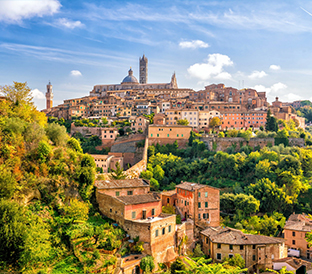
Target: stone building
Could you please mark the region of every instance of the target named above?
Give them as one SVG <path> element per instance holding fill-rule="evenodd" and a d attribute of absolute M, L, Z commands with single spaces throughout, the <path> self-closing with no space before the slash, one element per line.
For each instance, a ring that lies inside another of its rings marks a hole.
<path fill-rule="evenodd" d="M 284 239 L 259 235 L 255 235 L 245 234 L 239 230 L 227 227 L 208 227 L 208 228 L 200 232 L 203 249 L 204 253 L 216 262 L 221 262 L 226 258 L 230 258 L 237 254 L 241 255 L 245 261 L 245 267 L 249 269 L 249 273 L 253 273 L 259 271 L 259 269 L 265 270 L 267 268 L 273 268 L 273 260 L 287 257 L 287 250 Z"/>
<path fill-rule="evenodd" d="M 149 192 L 149 184 L 145 181 L 141 179 L 127 179 L 129 180 L 96 181 L 96 197 L 99 204 L 99 208 L 102 214 L 114 220 L 133 238 L 139 236 L 139 240 L 144 242 L 143 246 L 144 250 L 143 254 L 147 254 L 153 256 L 156 263 L 163 262 L 167 262 L 175 259 L 177 255 L 175 251 L 176 245 L 176 215 L 162 214 L 162 202 L 160 194 Z"/>
<path fill-rule="evenodd" d="M 158 143 L 161 144 L 173 143 L 177 141 L 179 145 L 184 146 L 188 141 L 192 128 L 191 126 L 173 125 L 155 125 L 153 124 L 148 126 L 148 136 L 150 145 Z"/>
<path fill-rule="evenodd" d="M 102 168 L 104 174 L 109 172 L 109 169 L 116 169 L 116 166 L 117 162 L 119 163 L 122 168 L 123 166 L 123 157 L 116 157 L 113 155 L 107 155 L 95 154 L 90 155 L 93 157 L 96 164 L 96 167 Z"/>
<path fill-rule="evenodd" d="M 53 96 L 52 85 L 50 81 L 47 86 L 47 91 L 45 95 L 46 97 L 46 109 L 49 110 L 53 107 Z"/>
<path fill-rule="evenodd" d="M 306 240 L 306 234 L 312 231 L 312 220 L 305 214 L 295 214 L 293 213 L 288 219 L 284 227 L 284 237 L 286 241 L 286 245 L 291 249 L 300 250 L 300 256 L 307 259 L 312 259 L 312 248 Z"/>
<path fill-rule="evenodd" d="M 187 182 L 183 182 L 180 184 L 176 185 L 176 191 L 177 195 L 175 204 L 179 211 L 182 216 L 186 219 L 190 218 L 194 221 L 195 225 L 199 225 L 205 227 L 209 226 L 216 227 L 220 225 L 220 200 L 219 196 L 220 194 L 220 190 L 216 188 L 210 186 L 199 184 Z"/>

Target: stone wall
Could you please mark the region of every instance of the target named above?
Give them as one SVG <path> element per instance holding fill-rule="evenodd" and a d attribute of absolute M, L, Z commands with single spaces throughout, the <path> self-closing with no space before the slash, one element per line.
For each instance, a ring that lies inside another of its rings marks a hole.
<path fill-rule="evenodd" d="M 239 151 L 242 146 L 248 145 L 252 147 L 260 146 L 260 148 L 262 148 L 269 145 L 274 145 L 274 138 L 251 138 L 250 141 L 246 141 L 244 138 L 238 137 L 229 138 L 209 137 L 202 137 L 201 140 L 202 141 L 206 144 L 209 150 L 214 151 L 224 151 L 229 147 L 233 146 L 235 149 L 235 151 Z"/>
<path fill-rule="evenodd" d="M 266 146 L 270 145 L 274 146 L 275 142 L 275 138 L 252 138 L 248 141 L 247 141 L 243 138 L 239 137 L 227 138 L 228 137 L 223 138 L 215 137 L 203 137 L 199 139 L 204 142 L 207 146 L 209 150 L 214 151 L 224 151 L 229 147 L 234 147 L 235 151 L 239 151 L 241 147 L 247 145 L 252 147 L 253 148 L 260 146 L 260 148 L 266 147 Z M 289 145 L 292 146 L 296 146 L 303 147 L 304 145 L 304 139 L 302 138 L 289 138 Z"/>
<path fill-rule="evenodd" d="M 137 163 L 125 172 L 127 176 L 127 178 L 131 179 L 135 178 L 139 178 L 141 172 L 146 170 L 147 166 L 147 153 L 149 142 L 148 138 L 145 139 L 145 144 L 143 152 L 143 156 L 142 160 Z"/>
<path fill-rule="evenodd" d="M 158 142 L 160 145 L 173 144 L 176 140 L 180 148 L 184 148 L 186 147 L 188 143 L 188 139 L 184 139 L 166 138 L 151 138 L 150 136 L 149 140 L 149 144 L 152 145 L 156 145 Z"/>

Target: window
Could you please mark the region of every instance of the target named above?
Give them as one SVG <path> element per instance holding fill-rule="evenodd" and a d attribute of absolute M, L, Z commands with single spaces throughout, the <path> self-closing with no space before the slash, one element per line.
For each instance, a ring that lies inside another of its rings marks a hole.
<path fill-rule="evenodd" d="M 132 219 L 135 219 L 136 217 L 136 212 L 134 210 L 132 213 Z"/>
<path fill-rule="evenodd" d="M 156 215 L 155 214 L 155 209 L 153 207 L 152 212 L 152 216 Z"/>
<path fill-rule="evenodd" d="M 200 194 L 202 193 L 198 192 L 198 196 L 200 199 L 201 195 Z"/>
<path fill-rule="evenodd" d="M 232 258 L 233 256 L 233 254 L 229 254 L 229 258 Z"/>
<path fill-rule="evenodd" d="M 254 261 L 256 260 L 256 256 L 254 254 L 252 257 L 253 262 Z"/>
<path fill-rule="evenodd" d="M 110 209 L 110 212 L 112 212 L 112 209 Z"/>
<path fill-rule="evenodd" d="M 233 250 L 233 245 L 230 244 L 229 247 L 230 250 Z"/>
<path fill-rule="evenodd" d="M 294 236 L 296 236 L 294 230 L 292 233 L 292 236 L 296 237 Z"/>
<path fill-rule="evenodd" d="M 169 205 L 170 200 L 171 199 L 167 198 L 167 202 Z"/>
<path fill-rule="evenodd" d="M 295 245 L 296 244 L 295 240 L 292 240 L 292 244 Z"/>
<path fill-rule="evenodd" d="M 221 249 L 221 244 L 219 242 L 217 245 L 218 250 L 220 247 Z"/>
<path fill-rule="evenodd" d="M 199 212 L 198 217 L 198 219 L 201 219 L 201 214 Z"/>
<path fill-rule="evenodd" d="M 169 137 L 169 134 L 167 134 L 167 137 Z"/>
<path fill-rule="evenodd" d="M 166 234 L 165 233 L 165 228 L 162 228 L 162 235 Z"/>
<path fill-rule="evenodd" d="M 205 202 L 205 208 L 208 208 L 208 202 Z"/>
<path fill-rule="evenodd" d="M 253 244 L 252 249 L 256 249 L 256 245 L 254 245 Z"/>
<path fill-rule="evenodd" d="M 185 207 L 187 205 L 187 201 L 185 199 L 185 205 L 184 203 Z"/>
<path fill-rule="evenodd" d="M 155 237 L 158 237 L 159 235 L 159 231 L 157 229 L 155 232 Z"/>
<path fill-rule="evenodd" d="M 201 208 L 201 204 L 202 203 L 198 202 L 198 208 Z"/>
<path fill-rule="evenodd" d="M 159 137 L 159 134 L 157 134 L 157 137 Z"/>
<path fill-rule="evenodd" d="M 172 232 L 171 231 L 171 225 L 169 225 L 168 229 L 168 233 Z"/>
<path fill-rule="evenodd" d="M 217 253 L 217 260 L 221 260 L 221 253 Z"/>
<path fill-rule="evenodd" d="M 181 137 L 183 137 L 183 134 L 181 134 Z"/>
<path fill-rule="evenodd" d="M 244 245 L 240 245 L 240 250 L 243 250 L 244 249 Z"/>
<path fill-rule="evenodd" d="M 116 191 L 116 196 L 120 196 L 120 192 L 118 191 Z"/>
<path fill-rule="evenodd" d="M 206 214 L 204 212 L 203 217 L 204 220 L 206 218 Z"/>
<path fill-rule="evenodd" d="M 209 197 L 208 196 L 208 192 L 205 192 L 205 198 Z"/>
<path fill-rule="evenodd" d="M 133 191 L 127 191 L 127 195 L 133 195 Z"/>

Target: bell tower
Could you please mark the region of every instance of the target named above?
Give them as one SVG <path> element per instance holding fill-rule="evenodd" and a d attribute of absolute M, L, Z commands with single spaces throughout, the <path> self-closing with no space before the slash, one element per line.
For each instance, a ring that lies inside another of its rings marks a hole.
<path fill-rule="evenodd" d="M 53 98 L 52 85 L 50 81 L 49 82 L 47 86 L 47 91 L 45 95 L 46 97 L 46 109 L 49 110 L 53 107 Z"/>
<path fill-rule="evenodd" d="M 140 56 L 139 63 L 140 67 L 139 80 L 140 84 L 145 84 L 147 83 L 148 75 L 148 60 L 145 56 L 144 53 L 142 59 Z"/>

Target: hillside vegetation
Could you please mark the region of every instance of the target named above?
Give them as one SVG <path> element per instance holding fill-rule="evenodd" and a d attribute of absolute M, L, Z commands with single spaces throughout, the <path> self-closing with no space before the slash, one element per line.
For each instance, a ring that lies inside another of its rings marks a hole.
<path fill-rule="evenodd" d="M 19 83 L 15 82 L 13 86 L 5 86 L 0 88 L 1 92 L 9 99 L 0 101 L 0 168 L 1 172 L 0 183 L 0 270 L 7 271 L 21 271 L 25 273 L 82 273 L 99 269 L 110 272 L 116 264 L 115 248 L 120 247 L 125 234 L 120 228 L 113 228 L 109 220 L 104 220 L 97 211 L 94 197 L 95 163 L 92 157 L 82 152 L 79 141 L 68 136 L 65 127 L 55 123 L 48 123 L 45 114 L 37 111 L 32 102 L 31 92 L 26 83 Z"/>

